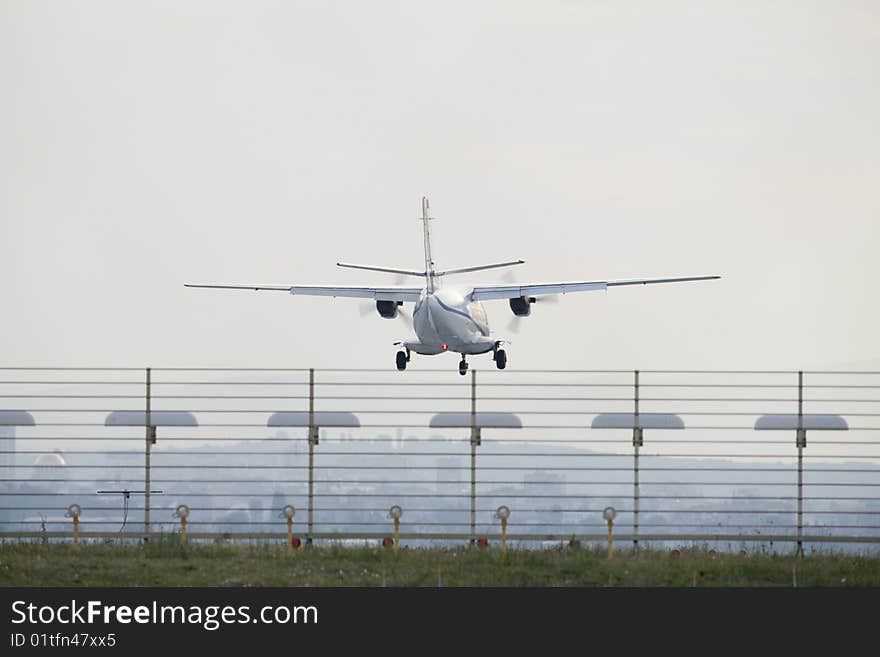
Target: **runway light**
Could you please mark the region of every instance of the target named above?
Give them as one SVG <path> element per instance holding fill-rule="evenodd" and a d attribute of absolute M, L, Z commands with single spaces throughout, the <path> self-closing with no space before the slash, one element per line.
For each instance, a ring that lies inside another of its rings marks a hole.
<path fill-rule="evenodd" d="M 82 512 L 82 509 L 80 505 L 74 503 L 69 505 L 67 508 L 66 516 L 72 518 L 73 524 L 73 535 L 74 545 L 78 545 L 78 532 L 79 518 Z"/>
<path fill-rule="evenodd" d="M 400 519 L 403 513 L 403 509 L 398 505 L 393 505 L 389 511 L 389 515 L 394 521 L 394 534 L 393 547 L 396 554 L 399 549 L 399 535 Z"/>
<path fill-rule="evenodd" d="M 299 549 L 301 545 L 301 539 L 297 537 L 292 537 L 289 542 L 290 547 L 293 549 Z"/>
<path fill-rule="evenodd" d="M 384 537 L 382 543 L 382 544 L 384 548 L 388 548 L 392 546 L 393 544 L 393 538 L 391 537 Z"/>
<path fill-rule="evenodd" d="M 679 549 L 673 549 L 671 552 L 671 556 L 674 558 L 678 558 L 682 555 Z"/>
<path fill-rule="evenodd" d="M 604 509 L 602 514 L 604 519 L 607 521 L 608 533 L 608 558 L 611 559 L 613 552 L 613 522 L 617 514 L 616 510 L 613 506 L 609 506 Z"/>
<path fill-rule="evenodd" d="M 299 539 L 293 537 L 293 523 L 296 511 L 295 506 L 288 504 L 283 507 L 280 515 L 286 519 L 287 527 L 287 541 L 289 549 L 295 549 L 299 547 L 300 543 Z"/>
<path fill-rule="evenodd" d="M 504 505 L 500 505 L 495 512 L 495 516 L 500 519 L 502 528 L 502 554 L 506 554 L 506 541 L 507 521 L 510 515 L 510 509 Z"/>
<path fill-rule="evenodd" d="M 176 508 L 174 516 L 180 518 L 181 526 L 181 539 L 184 544 L 187 540 L 187 519 L 191 509 L 185 504 L 179 504 Z"/>
<path fill-rule="evenodd" d="M 488 547 L 489 543 L 488 539 L 484 537 L 480 537 L 477 541 L 477 544 L 479 548 L 484 549 Z"/>

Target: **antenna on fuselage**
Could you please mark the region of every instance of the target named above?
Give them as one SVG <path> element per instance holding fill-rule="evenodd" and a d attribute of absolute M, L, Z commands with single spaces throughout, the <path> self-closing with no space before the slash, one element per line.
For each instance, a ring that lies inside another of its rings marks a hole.
<path fill-rule="evenodd" d="M 434 278 L 435 275 L 434 264 L 431 251 L 431 241 L 430 226 L 429 222 L 434 219 L 429 216 L 429 202 L 427 196 L 423 194 L 422 201 L 422 213 L 425 259 L 425 272 L 427 293 L 432 293 L 435 291 Z"/>

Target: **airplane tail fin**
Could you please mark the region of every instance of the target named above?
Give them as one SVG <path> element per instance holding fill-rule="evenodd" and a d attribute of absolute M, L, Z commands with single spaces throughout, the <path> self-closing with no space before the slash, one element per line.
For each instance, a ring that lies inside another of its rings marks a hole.
<path fill-rule="evenodd" d="M 431 250 L 431 245 L 430 222 L 432 219 L 429 215 L 430 208 L 427 196 L 423 194 L 422 199 L 422 213 L 425 265 L 426 286 L 429 293 L 434 293 L 434 278 L 435 274 L 434 267 L 434 263 Z"/>

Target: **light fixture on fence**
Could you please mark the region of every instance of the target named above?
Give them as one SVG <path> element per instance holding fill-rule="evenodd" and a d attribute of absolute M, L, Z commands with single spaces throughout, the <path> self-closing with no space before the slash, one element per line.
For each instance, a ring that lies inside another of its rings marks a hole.
<path fill-rule="evenodd" d="M 23 410 L 0 410 L 0 426 L 35 426 L 35 422 L 32 415 L 28 412 Z"/>
<path fill-rule="evenodd" d="M 154 410 L 149 413 L 149 421 L 146 411 L 112 411 L 105 419 L 105 426 L 129 426 L 150 427 L 150 444 L 157 444 L 157 427 L 197 427 L 198 423 L 192 412 L 178 411 Z"/>
<path fill-rule="evenodd" d="M 324 411 L 315 411 L 311 413 L 307 411 L 284 411 L 271 414 L 267 422 L 267 427 L 307 427 L 310 429 L 309 442 L 317 445 L 319 441 L 318 431 L 322 427 L 338 427 L 357 428 L 361 426 L 359 419 L 354 413 L 348 412 Z"/>
<path fill-rule="evenodd" d="M 4 426 L 13 427 L 11 435 L 0 437 L 0 452 L 6 452 L 6 454 L 0 453 L 0 462 L 9 469 L 2 473 L 6 475 L 11 479 L 15 477 L 15 455 L 16 451 L 15 442 L 15 431 L 14 427 L 23 426 L 35 426 L 35 422 L 33 417 L 29 412 L 22 410 L 0 410 L 0 426 Z"/>

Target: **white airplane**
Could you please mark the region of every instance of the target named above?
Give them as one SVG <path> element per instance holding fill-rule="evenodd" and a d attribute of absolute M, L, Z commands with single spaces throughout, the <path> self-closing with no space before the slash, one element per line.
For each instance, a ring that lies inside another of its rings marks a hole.
<path fill-rule="evenodd" d="M 414 303 L 412 322 L 417 339 L 393 343 L 403 348 L 396 355 L 397 370 L 405 370 L 413 352 L 422 355 L 437 355 L 448 351 L 460 354 L 459 373 L 465 375 L 468 369 L 467 356 L 491 352 L 497 369 L 505 369 L 508 357 L 502 345 L 507 341 L 493 337 L 482 301 L 507 299 L 514 316 L 522 317 L 530 315 L 532 306 L 542 296 L 601 290 L 617 286 L 657 284 L 717 279 L 721 276 L 709 276 L 613 281 L 598 281 L 517 285 L 494 285 L 441 287 L 440 283 L 445 276 L 524 264 L 523 260 L 437 271 L 432 256 L 428 197 L 422 196 L 422 215 L 425 263 L 424 271 L 339 263 L 339 267 L 381 272 L 424 278 L 424 286 L 414 287 L 400 286 L 378 287 L 356 286 L 244 285 L 218 285 L 186 284 L 185 287 L 286 292 L 293 295 L 363 298 L 375 300 L 378 315 L 387 319 L 396 318 L 403 303 Z"/>

